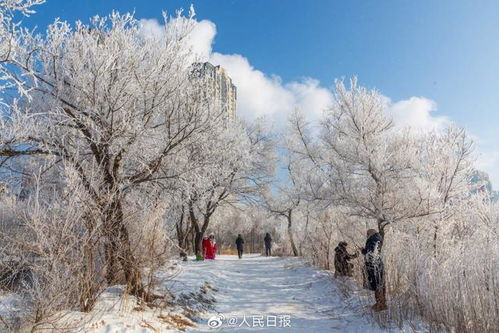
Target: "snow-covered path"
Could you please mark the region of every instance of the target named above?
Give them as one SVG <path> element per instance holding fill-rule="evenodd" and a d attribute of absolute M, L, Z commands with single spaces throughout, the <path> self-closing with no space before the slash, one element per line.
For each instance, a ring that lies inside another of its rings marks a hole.
<path fill-rule="evenodd" d="M 175 261 L 157 274 L 160 290 L 172 291 L 177 302 L 171 307 L 137 308 L 137 300 L 131 296 L 123 296 L 123 286 L 110 287 L 101 295 L 92 312 L 88 313 L 75 312 L 61 313 L 61 321 L 56 325 L 68 328 L 63 332 L 108 333 L 121 333 L 178 332 L 193 325 L 190 318 L 196 319 L 196 326 L 190 329 L 190 333 L 223 331 L 230 332 L 319 332 L 367 333 L 374 332 L 423 332 L 428 331 L 423 329 L 413 330 L 412 325 L 403 330 L 398 329 L 382 330 L 374 323 L 365 303 L 370 301 L 369 292 L 358 289 L 349 282 L 343 282 L 332 277 L 331 273 L 315 269 L 302 258 L 263 257 L 259 255 L 246 255 L 240 260 L 235 256 L 219 256 L 216 260 L 179 262 Z M 14 295 L 0 295 L 0 315 L 5 318 L 22 308 Z M 342 297 L 346 285 L 352 294 L 347 297 Z"/>
<path fill-rule="evenodd" d="M 235 256 L 218 256 L 217 260 L 200 262 L 192 261 L 182 264 L 183 272 L 176 278 L 183 284 L 193 283 L 202 279 L 208 281 L 218 290 L 215 294 L 216 301 L 215 311 L 205 314 L 202 321 L 193 331 L 212 332 L 218 330 L 234 332 L 255 330 L 261 331 L 302 332 L 374 332 L 381 331 L 367 320 L 362 305 L 355 306 L 356 310 L 346 304 L 337 285 L 329 273 L 311 268 L 303 259 L 295 258 L 265 257 L 258 255 L 246 255 L 240 260 Z M 212 326 L 217 326 L 217 320 L 222 324 L 217 330 L 209 326 L 210 317 Z"/>

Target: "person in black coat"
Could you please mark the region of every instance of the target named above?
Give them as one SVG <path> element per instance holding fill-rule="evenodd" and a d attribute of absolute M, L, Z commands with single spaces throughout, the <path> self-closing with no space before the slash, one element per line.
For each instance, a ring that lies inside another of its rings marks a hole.
<path fill-rule="evenodd" d="M 335 249 L 335 259 L 334 257 L 335 272 L 336 276 L 352 276 L 353 272 L 353 264 L 348 262 L 354 258 L 358 257 L 358 252 L 352 255 L 348 253 L 347 248 L 347 242 L 341 241 Z"/>
<path fill-rule="evenodd" d="M 381 255 L 382 239 L 381 235 L 375 229 L 369 229 L 367 232 L 367 238 L 365 247 L 362 251 L 362 254 L 365 255 L 365 266 L 367 277 L 368 287 L 375 292 L 376 303 L 372 307 L 373 310 L 380 311 L 387 309 L 386 300 L 386 295 L 384 276 L 384 267 Z"/>
<path fill-rule="evenodd" d="M 269 233 L 266 233 L 265 238 L 264 236 L 265 251 L 265 255 L 267 256 L 271 256 L 272 239 Z"/>
<path fill-rule="evenodd" d="M 235 241 L 237 249 L 239 259 L 241 259 L 243 254 L 243 247 L 244 241 L 241 235 L 242 234 L 238 234 L 238 236 Z"/>

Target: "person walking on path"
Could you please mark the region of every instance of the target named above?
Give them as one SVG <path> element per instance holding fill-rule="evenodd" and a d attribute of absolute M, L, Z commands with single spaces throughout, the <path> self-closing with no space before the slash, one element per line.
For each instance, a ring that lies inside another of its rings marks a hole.
<path fill-rule="evenodd" d="M 239 259 L 241 259 L 243 254 L 243 247 L 244 241 L 241 235 L 242 234 L 238 234 L 238 236 L 235 241 L 237 249 Z"/>
<path fill-rule="evenodd" d="M 335 272 L 336 276 L 347 276 L 351 277 L 353 274 L 353 264 L 349 262 L 349 261 L 354 259 L 358 257 L 358 252 L 352 255 L 348 253 L 347 248 L 348 243 L 343 241 L 338 244 L 338 245 L 335 249 L 335 259 L 334 257 Z"/>
<path fill-rule="evenodd" d="M 272 239 L 270 235 L 270 233 L 266 233 L 264 240 L 265 248 L 265 255 L 267 256 L 271 256 Z"/>
<path fill-rule="evenodd" d="M 365 267 L 367 275 L 367 282 L 369 289 L 374 291 L 376 303 L 372 307 L 373 310 L 377 312 L 387 309 L 386 298 L 386 291 L 384 277 L 384 266 L 380 251 L 382 244 L 382 239 L 380 234 L 375 229 L 369 229 L 367 232 L 367 238 L 365 247 L 362 251 L 362 254 L 365 255 Z"/>

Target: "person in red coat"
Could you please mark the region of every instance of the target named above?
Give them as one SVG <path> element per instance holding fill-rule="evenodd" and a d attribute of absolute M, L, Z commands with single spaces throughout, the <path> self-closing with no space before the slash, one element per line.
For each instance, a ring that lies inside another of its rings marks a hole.
<path fill-rule="evenodd" d="M 211 236 L 203 238 L 202 248 L 203 246 L 203 255 L 205 259 L 215 259 L 217 248 L 213 233 L 209 235 Z"/>
<path fill-rule="evenodd" d="M 202 252 L 203 258 L 206 258 L 206 254 L 208 249 L 210 246 L 210 241 L 208 236 L 205 236 L 202 241 Z"/>

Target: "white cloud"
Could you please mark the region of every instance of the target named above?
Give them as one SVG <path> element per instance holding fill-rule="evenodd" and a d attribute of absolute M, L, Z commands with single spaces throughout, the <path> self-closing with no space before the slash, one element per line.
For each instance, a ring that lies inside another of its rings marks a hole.
<path fill-rule="evenodd" d="M 493 188 L 496 190 L 499 188 L 499 151 L 488 150 L 485 150 L 478 152 L 478 156 L 476 161 L 476 165 L 477 169 L 482 170 L 487 172 L 491 180 Z"/>
<path fill-rule="evenodd" d="M 170 19 L 170 24 L 175 25 L 175 31 L 186 31 L 183 29 L 192 29 L 187 37 L 187 42 L 193 53 L 193 58 L 200 61 L 208 61 L 212 52 L 212 46 L 216 32 L 216 25 L 212 22 L 208 20 L 203 20 L 198 22 L 192 27 L 186 25 L 187 20 L 182 17 Z M 161 39 L 165 34 L 165 26 L 161 24 L 155 19 L 140 19 L 141 29 L 142 36 L 148 36 L 157 39 Z"/>
<path fill-rule="evenodd" d="M 280 78 L 276 76 L 270 77 L 251 66 L 247 58 L 237 54 L 231 55 L 226 55 L 218 53 L 214 53 L 209 60 L 215 65 L 221 65 L 227 72 L 233 81 L 237 88 L 237 110 L 239 115 L 247 119 L 253 119 L 257 117 L 265 116 L 274 119 L 279 118 L 289 113 L 295 107 L 295 103 L 293 94 L 283 86 Z"/>
<path fill-rule="evenodd" d="M 195 49 L 202 50 L 202 54 L 212 63 L 224 67 L 236 86 L 238 91 L 237 108 L 238 115 L 246 119 L 253 119 L 264 116 L 272 120 L 278 124 L 282 124 L 289 114 L 298 108 L 311 120 L 317 120 L 332 103 L 333 99 L 333 94 L 331 90 L 321 86 L 318 80 L 311 78 L 306 78 L 285 84 L 279 76 L 266 74 L 252 66 L 247 58 L 239 54 L 224 54 L 210 51 L 216 32 L 216 27 L 212 22 L 204 20 L 198 23 L 193 32 L 196 37 L 192 39 Z M 447 117 L 433 115 L 437 108 L 436 102 L 423 97 L 411 97 L 411 98 L 393 103 L 387 97 L 388 105 L 387 112 L 392 116 L 396 125 L 401 127 L 410 126 L 418 130 L 440 129 L 451 123 Z"/>
<path fill-rule="evenodd" d="M 225 68 L 237 88 L 238 95 L 237 102 L 237 111 L 239 116 L 250 120 L 263 116 L 281 124 L 291 112 L 298 108 L 311 120 L 317 120 L 320 116 L 331 104 L 333 100 L 333 95 L 331 90 L 321 86 L 318 80 L 311 78 L 305 78 L 301 80 L 287 83 L 283 83 L 279 76 L 266 74 L 252 66 L 247 58 L 238 54 L 224 54 L 211 51 L 217 31 L 215 24 L 208 20 L 203 20 L 196 23 L 188 38 L 189 43 L 197 58 L 203 61 L 209 61 L 215 65 L 220 65 Z M 423 97 L 411 97 L 411 98 L 394 103 L 387 97 L 387 111 L 393 118 L 396 125 L 401 127 L 410 126 L 418 130 L 439 129 L 449 124 L 450 120 L 446 117 L 432 115 L 437 108 L 435 102 Z M 140 19 L 144 35 L 160 37 L 164 34 L 164 26 L 154 19 Z M 175 24 L 183 24 L 185 18 L 176 18 L 169 21 Z"/>
<path fill-rule="evenodd" d="M 216 25 L 212 22 L 208 20 L 202 20 L 195 25 L 193 29 L 188 38 L 189 42 L 192 46 L 193 52 L 204 61 L 208 60 L 212 52 L 212 46 L 216 32 Z"/>
<path fill-rule="evenodd" d="M 237 88 L 238 95 L 237 102 L 237 112 L 240 117 L 250 120 L 264 116 L 279 126 L 285 123 L 287 116 L 297 108 L 301 109 L 304 114 L 312 121 L 317 120 L 333 101 L 333 95 L 331 90 L 321 86 L 318 80 L 311 78 L 305 78 L 298 81 L 284 83 L 279 76 L 266 74 L 252 66 L 247 58 L 239 54 L 223 54 L 211 51 L 217 31 L 214 22 L 202 20 L 195 25 L 188 41 L 200 61 L 209 61 L 215 65 L 220 65 L 225 68 Z M 401 127 L 409 126 L 417 130 L 439 130 L 452 123 L 448 117 L 434 115 L 437 108 L 437 103 L 424 97 L 412 97 L 408 99 L 394 102 L 386 96 L 387 112 L 392 117 L 396 126 Z M 499 152 L 489 152 L 480 154 L 477 163 L 477 167 L 490 173 L 491 178 L 495 184 L 499 184 Z M 143 30 L 145 35 L 160 37 L 164 34 L 164 27 L 153 19 L 141 19 Z"/>
<path fill-rule="evenodd" d="M 160 39 L 164 34 L 164 26 L 160 24 L 159 23 L 156 19 L 142 19 L 140 20 L 141 28 L 141 32 L 143 36 L 148 36 L 152 37 L 156 39 Z"/>
<path fill-rule="evenodd" d="M 253 119 L 259 117 L 264 116 L 278 123 L 282 123 L 291 112 L 298 108 L 312 120 L 316 120 L 321 113 L 331 105 L 333 96 L 331 91 L 320 86 L 319 81 L 314 79 L 309 78 L 284 84 L 279 76 L 273 75 L 269 76 L 251 66 L 247 58 L 237 54 L 232 55 L 228 55 L 217 53 L 213 53 L 210 60 L 214 65 L 220 65 L 225 68 L 232 79 L 237 88 L 238 94 L 237 104 L 238 108 L 238 114 L 247 119 Z"/>
<path fill-rule="evenodd" d="M 326 110 L 333 104 L 333 95 L 331 90 L 320 86 L 320 83 L 317 79 L 307 78 L 300 82 L 293 82 L 286 85 L 286 86 L 293 94 L 298 105 L 303 111 L 305 115 L 312 119 L 318 119 L 323 113 Z"/>
<path fill-rule="evenodd" d="M 437 103 L 431 100 L 423 97 L 411 97 L 411 98 L 394 103 L 390 103 L 387 109 L 388 114 L 392 116 L 396 126 L 402 127 L 406 127 L 408 126 L 417 130 L 439 130 L 451 124 L 450 119 L 444 116 L 433 116 L 432 113 L 437 110 Z"/>
<path fill-rule="evenodd" d="M 238 115 L 249 120 L 264 116 L 277 123 L 281 124 L 291 112 L 298 108 L 312 119 L 316 119 L 331 103 L 332 97 L 331 91 L 320 86 L 319 80 L 309 78 L 284 84 L 279 76 L 266 74 L 252 67 L 247 58 L 238 54 L 224 54 L 212 52 L 212 47 L 216 33 L 216 26 L 213 22 L 206 20 L 197 22 L 189 36 L 188 41 L 198 61 L 209 61 L 215 65 L 220 65 L 226 70 L 236 86 L 238 94 L 237 103 Z M 154 19 L 141 19 L 143 34 L 156 38 L 160 38 L 165 34 L 164 26 Z M 177 18 L 170 21 L 174 24 L 181 23 L 182 18 Z"/>
<path fill-rule="evenodd" d="M 307 78 L 302 80 L 284 84 L 280 77 L 274 75 L 269 76 L 251 66 L 247 58 L 237 54 L 231 55 L 226 55 L 218 53 L 213 53 L 209 60 L 215 65 L 220 65 L 225 68 L 232 79 L 237 88 L 238 94 L 238 114 L 247 119 L 252 119 L 263 116 L 267 117 L 275 122 L 282 123 L 291 112 L 297 108 L 301 109 L 304 114 L 315 120 L 332 102 L 332 95 L 331 91 L 320 86 L 318 80 Z"/>

